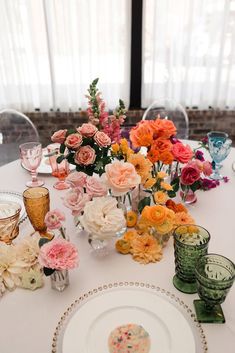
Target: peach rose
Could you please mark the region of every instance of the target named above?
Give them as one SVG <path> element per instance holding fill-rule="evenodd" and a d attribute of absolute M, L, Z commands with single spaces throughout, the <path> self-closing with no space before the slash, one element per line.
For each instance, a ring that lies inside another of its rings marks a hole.
<path fill-rule="evenodd" d="M 106 171 L 103 175 L 104 180 L 107 186 L 111 189 L 112 193 L 114 196 L 118 196 L 123 195 L 140 184 L 141 180 L 141 178 L 137 173 L 134 166 L 131 163 L 119 161 L 115 161 L 114 163 L 106 165 L 105 170 Z"/>
<path fill-rule="evenodd" d="M 82 191 L 83 190 L 78 188 L 76 189 L 70 190 L 65 196 L 63 199 L 63 204 L 72 211 L 72 215 L 74 216 L 76 215 L 80 215 L 84 208 L 86 203 L 91 199 L 90 195 L 86 194 Z"/>
<path fill-rule="evenodd" d="M 85 173 L 81 172 L 79 172 L 75 171 L 68 175 L 69 176 L 65 180 L 73 184 L 74 187 L 80 187 L 82 188 L 86 186 L 87 175 Z"/>
<path fill-rule="evenodd" d="M 205 161 L 204 163 L 203 161 L 203 174 L 206 176 L 210 176 L 212 173 L 212 166 L 210 162 L 209 161 Z"/>
<path fill-rule="evenodd" d="M 89 177 L 87 178 L 86 187 L 86 192 L 92 197 L 97 197 L 106 196 L 107 194 L 107 186 L 98 179 L 94 177 Z"/>
<path fill-rule="evenodd" d="M 90 123 L 83 123 L 85 124 L 81 124 L 83 125 L 76 130 L 84 136 L 89 137 L 90 137 L 94 136 L 97 131 L 98 131 L 97 127 Z"/>
<path fill-rule="evenodd" d="M 66 135 L 67 131 L 66 129 L 62 130 L 59 130 L 54 133 L 51 137 L 52 142 L 56 143 L 60 143 L 60 144 L 64 143 L 65 139 L 66 139 Z"/>
<path fill-rule="evenodd" d="M 65 143 L 66 147 L 76 150 L 77 149 L 81 146 L 82 142 L 82 135 L 79 133 L 73 133 L 75 134 L 71 134 L 66 138 Z"/>
<path fill-rule="evenodd" d="M 94 149 L 88 145 L 86 146 L 82 146 L 75 154 L 74 159 L 75 163 L 82 165 L 86 165 L 84 166 L 90 165 L 94 163 L 96 158 L 96 154 Z"/>
<path fill-rule="evenodd" d="M 177 161 L 182 163 L 186 163 L 190 160 L 192 159 L 193 153 L 189 145 L 184 146 L 181 142 L 174 144 L 172 148 L 172 152 L 174 156 Z"/>
<path fill-rule="evenodd" d="M 98 131 L 95 135 L 94 138 L 94 139 L 100 147 L 107 147 L 111 145 L 111 140 L 110 138 L 106 133 Z"/>

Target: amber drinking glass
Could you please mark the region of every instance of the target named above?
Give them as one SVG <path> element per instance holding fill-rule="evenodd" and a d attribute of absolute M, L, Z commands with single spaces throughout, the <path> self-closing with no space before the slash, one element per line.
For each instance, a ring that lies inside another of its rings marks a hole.
<path fill-rule="evenodd" d="M 19 233 L 19 228 L 18 224 L 21 208 L 20 204 L 13 202 L 0 202 L 0 241 L 4 242 L 7 244 L 11 244 L 13 239 L 17 237 Z"/>
<path fill-rule="evenodd" d="M 54 188 L 58 190 L 62 190 L 67 189 L 71 187 L 71 184 L 65 181 L 65 179 L 68 175 L 70 171 L 68 162 L 66 159 L 62 160 L 59 164 L 57 161 L 57 159 L 60 154 L 59 149 L 60 145 L 58 144 L 52 144 L 47 146 L 48 153 L 49 155 L 49 159 L 52 171 L 53 176 L 58 178 L 59 179 L 53 186 Z"/>
<path fill-rule="evenodd" d="M 176 288 L 181 291 L 185 293 L 196 293 L 197 289 L 195 271 L 195 266 L 198 259 L 203 255 L 207 254 L 208 248 L 208 244 L 210 239 L 210 235 L 208 231 L 201 226 L 193 225 L 183 225 L 176 228 L 174 232 L 174 242 L 175 264 L 175 270 L 176 274 L 173 278 L 173 283 Z"/>
<path fill-rule="evenodd" d="M 48 233 L 46 225 L 44 221 L 46 213 L 50 210 L 50 205 L 49 190 L 44 187 L 34 187 L 36 188 L 31 188 L 24 191 L 23 196 L 24 203 L 27 214 L 30 221 L 35 231 L 38 231 L 42 237 L 52 238 L 51 233 Z"/>

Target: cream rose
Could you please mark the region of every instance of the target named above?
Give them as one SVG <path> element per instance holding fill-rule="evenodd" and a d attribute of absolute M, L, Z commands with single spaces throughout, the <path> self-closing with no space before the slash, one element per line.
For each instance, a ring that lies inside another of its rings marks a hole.
<path fill-rule="evenodd" d="M 82 189 L 76 188 L 77 189 L 70 190 L 65 196 L 63 200 L 63 204 L 71 210 L 73 216 L 78 215 L 80 215 L 84 208 L 86 203 L 90 200 L 90 196 L 89 195 L 84 193 Z"/>
<path fill-rule="evenodd" d="M 133 164 L 126 162 L 119 161 L 115 161 L 114 163 L 106 165 L 105 169 L 105 173 L 102 176 L 105 182 L 109 189 L 111 189 L 113 195 L 115 196 L 119 196 L 123 195 L 141 183 L 141 178 L 137 173 Z"/>
<path fill-rule="evenodd" d="M 92 197 L 97 197 L 106 196 L 107 194 L 107 186 L 100 180 L 95 177 L 89 177 L 87 178 L 86 187 L 86 192 Z"/>
<path fill-rule="evenodd" d="M 112 238 L 114 235 L 124 227 L 126 223 L 124 215 L 122 210 L 117 207 L 117 202 L 114 198 L 110 197 L 99 197 L 91 201 L 87 202 L 84 208 L 84 213 L 80 220 L 82 225 L 87 232 L 93 236 L 93 239 L 103 240 Z"/>

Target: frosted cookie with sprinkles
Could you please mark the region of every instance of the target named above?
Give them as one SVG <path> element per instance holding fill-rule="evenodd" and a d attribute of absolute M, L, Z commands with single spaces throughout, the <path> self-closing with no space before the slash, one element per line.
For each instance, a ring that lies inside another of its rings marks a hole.
<path fill-rule="evenodd" d="M 148 353 L 150 349 L 150 336 L 142 326 L 134 324 L 126 324 L 128 325 L 123 325 L 116 328 L 110 333 L 108 341 L 109 351 L 111 353 Z"/>

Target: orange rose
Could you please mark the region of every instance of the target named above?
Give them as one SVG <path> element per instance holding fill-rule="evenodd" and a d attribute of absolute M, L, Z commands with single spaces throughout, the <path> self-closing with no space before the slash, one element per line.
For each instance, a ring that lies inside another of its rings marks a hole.
<path fill-rule="evenodd" d="M 154 123 L 154 127 L 157 132 L 158 137 L 163 137 L 161 138 L 167 139 L 176 134 L 177 130 L 174 124 L 171 120 L 165 119 L 156 119 Z"/>
<path fill-rule="evenodd" d="M 138 123 L 136 127 L 132 128 L 130 132 L 130 139 L 132 143 L 132 145 L 136 148 L 144 146 L 147 147 L 151 145 L 153 141 L 153 131 L 151 125 L 151 121 L 142 121 Z"/>
<path fill-rule="evenodd" d="M 147 158 L 153 163 L 155 163 L 159 160 L 160 154 L 158 150 L 157 150 L 153 147 L 152 146 L 150 150 L 149 150 L 147 154 Z"/>
<path fill-rule="evenodd" d="M 167 151 L 165 151 L 160 154 L 160 158 L 159 158 L 163 163 L 164 164 L 170 165 L 174 161 L 174 157 L 171 152 L 166 150 Z"/>
<path fill-rule="evenodd" d="M 160 152 L 160 153 L 166 151 L 170 151 L 172 147 L 172 142 L 171 144 L 170 140 L 165 139 L 161 138 L 159 138 L 154 141 L 153 148 L 154 148 Z"/>

